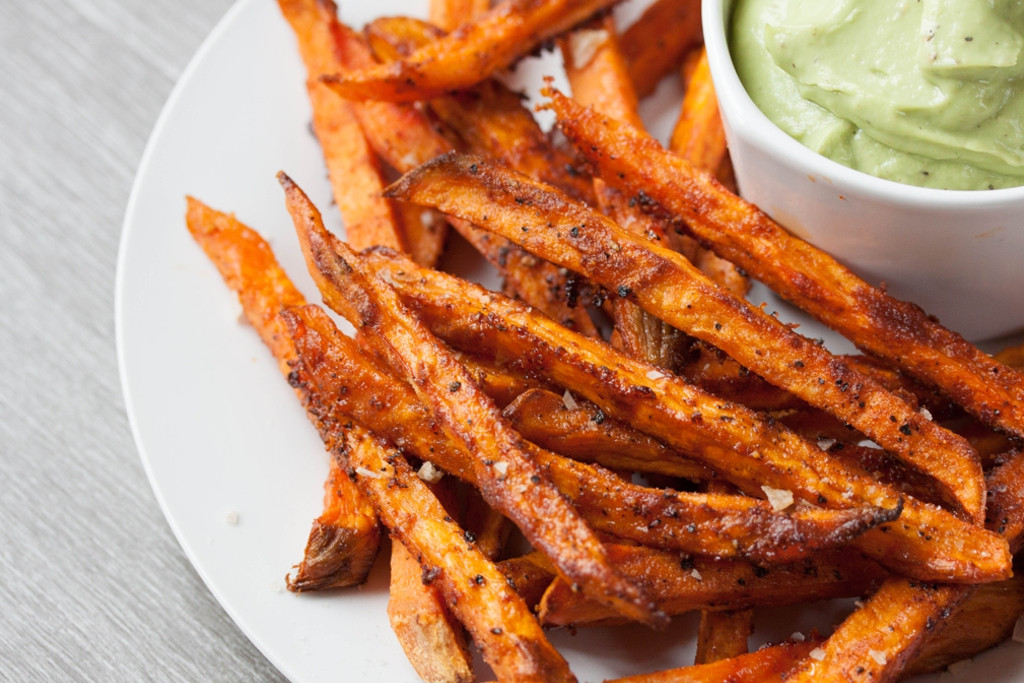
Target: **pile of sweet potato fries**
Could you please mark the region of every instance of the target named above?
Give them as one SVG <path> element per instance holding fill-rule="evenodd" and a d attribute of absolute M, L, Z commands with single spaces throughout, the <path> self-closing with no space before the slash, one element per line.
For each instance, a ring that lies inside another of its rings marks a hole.
<path fill-rule="evenodd" d="M 619 28 L 606 0 L 430 0 L 430 22 L 387 16 L 357 30 L 345 24 L 332 0 L 277 0 L 306 66 L 313 123 L 344 224 L 344 241 L 331 232 L 304 191 L 283 172 L 279 178 L 302 251 L 327 308 L 306 302 L 260 236 L 235 218 L 188 198 L 187 227 L 235 292 L 332 454 L 323 511 L 288 582 L 293 591 L 336 589 L 363 583 L 387 533 L 391 538 L 389 618 L 415 670 L 425 681 L 469 681 L 492 674 L 502 681 L 575 681 L 544 629 L 639 621 L 657 629 L 682 612 L 701 611 L 695 663 L 634 677 L 630 681 L 889 681 L 947 666 L 1007 639 L 1024 606 L 1024 591 L 1011 569 L 1024 535 L 1024 351 L 989 356 L 918 309 L 869 284 L 737 196 L 702 45 L 698 0 L 656 0 L 631 26 Z M 748 652 L 754 608 L 858 596 L 857 607 L 829 634 L 813 634 Z M 572 94 L 545 87 L 545 106 L 556 115 L 556 132 L 546 131 L 501 76 L 519 60 L 543 48 L 561 51 Z M 745 299 L 752 277 L 854 343 L 864 355 L 837 355 Z M 671 139 L 664 146 L 644 131 L 637 103 L 669 77 L 682 77 L 686 92 Z M 449 241 L 470 243 L 502 276 L 502 291 L 489 291 L 437 267 Z M 473 672 L 474 646 L 492 671 Z"/>

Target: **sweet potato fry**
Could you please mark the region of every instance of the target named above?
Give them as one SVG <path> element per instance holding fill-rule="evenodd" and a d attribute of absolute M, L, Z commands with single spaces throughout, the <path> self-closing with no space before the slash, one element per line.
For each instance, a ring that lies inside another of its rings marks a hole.
<path fill-rule="evenodd" d="M 408 58 L 391 64 L 325 77 L 325 82 L 343 97 L 362 100 L 409 101 L 424 100 L 455 90 L 471 87 L 503 68 L 508 67 L 550 38 L 570 28 L 595 13 L 613 5 L 618 0 L 503 0 L 492 9 L 460 27 L 443 38 L 419 49 Z"/>
<path fill-rule="evenodd" d="M 748 651 L 748 637 L 753 633 L 753 612 L 749 610 L 718 612 L 702 610 L 698 628 L 695 664 L 706 664 L 741 655 Z"/>
<path fill-rule="evenodd" d="M 806 659 L 788 675 L 786 681 L 892 681 L 921 647 L 931 633 L 952 615 L 977 590 L 977 586 L 929 584 L 894 577 L 887 580 L 864 604 L 845 619 L 823 645 L 818 657 Z M 989 499 L 986 525 L 1007 540 L 1011 552 L 1017 552 L 1024 542 L 1024 454 L 1019 451 L 989 474 Z"/>
<path fill-rule="evenodd" d="M 885 572 L 876 564 L 851 549 L 818 554 L 798 563 L 767 568 L 759 568 L 749 563 L 688 556 L 645 547 L 609 544 L 607 551 L 624 573 L 642 583 L 666 613 L 676 615 L 697 610 L 735 610 L 761 606 L 779 606 L 808 601 L 861 595 L 884 578 Z M 575 591 L 559 577 L 546 590 L 539 609 L 540 619 L 547 625 L 595 625 L 621 622 L 621 617 Z"/>
<path fill-rule="evenodd" d="M 706 53 L 701 47 L 699 56 L 689 80 L 682 104 L 680 113 L 670 138 L 669 147 L 672 151 L 687 159 L 695 166 L 715 173 L 727 156 L 726 140 L 711 79 Z M 621 117 L 613 117 L 625 121 L 629 120 Z"/>
<path fill-rule="evenodd" d="M 900 673 L 900 679 L 942 670 L 950 665 L 970 658 L 1009 639 L 1013 632 L 1016 621 L 1024 611 L 1024 577 L 1018 575 L 1006 581 L 980 585 L 964 602 L 956 614 L 945 620 L 925 641 L 920 650 Z"/>
<path fill-rule="evenodd" d="M 471 20 L 490 9 L 491 4 L 490 0 L 431 0 L 429 4 L 429 19 L 433 24 L 446 31 L 450 31 L 456 28 L 466 21 Z"/>
<path fill-rule="evenodd" d="M 541 600 L 544 592 L 557 575 L 556 571 L 541 553 L 534 551 L 522 556 L 504 560 L 498 563 L 499 570 L 504 574 L 514 589 L 534 611 Z"/>
<path fill-rule="evenodd" d="M 193 197 L 187 197 L 186 223 L 190 233 L 218 269 L 227 286 L 237 294 L 247 319 L 272 353 L 283 373 L 289 375 L 297 352 L 279 314 L 284 307 L 302 305 L 305 299 L 278 263 L 269 245 L 259 234 L 230 215 L 214 210 Z M 331 472 L 327 477 L 324 513 L 313 522 L 302 562 L 298 565 L 296 574 L 288 577 L 288 587 L 294 590 L 355 585 L 364 583 L 377 554 L 381 537 L 380 526 L 370 503 L 348 479 Z M 318 418 L 311 411 L 308 416 L 315 424 Z"/>
<path fill-rule="evenodd" d="M 402 172 L 453 148 L 452 143 L 438 132 L 415 106 L 384 102 L 368 101 L 349 103 L 367 141 L 377 155 L 393 168 Z M 300 7 L 307 21 L 316 21 L 315 33 L 331 35 L 335 60 L 335 69 L 345 73 L 378 65 L 364 39 L 359 34 L 339 20 L 333 2 L 321 3 L 317 0 L 287 0 L 288 3 Z M 441 255 L 447 234 L 447 224 L 442 220 L 422 220 L 422 210 L 410 215 L 399 210 L 402 215 L 402 226 L 407 249 L 416 261 L 428 265 L 436 264 Z"/>
<path fill-rule="evenodd" d="M 937 480 L 945 490 L 945 499 L 976 520 L 983 514 L 984 492 L 981 467 L 975 452 L 963 439 L 932 422 L 894 394 L 767 313 L 714 284 L 680 255 L 627 233 L 609 219 L 552 188 L 480 158 L 449 153 L 405 175 L 387 190 L 389 196 L 436 208 L 504 236 L 543 258 L 582 274 L 678 328 L 717 347 L 769 381 L 860 429 L 878 444 Z M 554 101 L 567 99 L 555 92 Z"/>
<path fill-rule="evenodd" d="M 815 445 L 737 405 L 728 404 L 652 367 L 628 358 L 603 343 L 581 337 L 523 306 L 447 274 L 422 268 L 399 255 L 376 250 L 366 254 L 377 270 L 393 284 L 406 303 L 416 310 L 433 331 L 454 346 L 494 354 L 524 372 L 543 375 L 595 403 L 606 414 L 633 425 L 710 466 L 746 492 L 760 494 L 762 484 L 787 491 L 814 504 L 840 507 L 865 504 L 891 509 L 902 499 L 897 492 L 872 480 L 864 472 L 836 461 Z M 1009 556 L 1003 540 L 940 509 L 905 497 L 902 515 L 896 524 L 880 526 L 886 531 L 869 530 L 853 543 L 896 571 L 925 580 L 969 581 L 998 580 L 1009 575 Z"/>
<path fill-rule="evenodd" d="M 423 567 L 399 540 L 392 543 L 389 592 L 387 611 L 389 622 L 413 668 L 425 683 L 470 683 L 475 680 L 472 665 L 472 656 L 469 652 L 461 626 L 449 614 L 442 597 L 434 586 L 423 584 Z"/>
<path fill-rule="evenodd" d="M 548 641 L 536 619 L 495 566 L 467 541 L 464 534 L 401 455 L 355 423 L 333 423 L 326 439 L 348 471 L 374 503 L 382 520 L 392 534 L 412 552 L 422 567 L 421 580 L 437 584 L 456 617 L 469 631 L 487 661 L 502 680 L 537 680 L 574 681 L 567 664 Z"/>
<path fill-rule="evenodd" d="M 358 248 L 379 244 L 405 251 L 407 247 L 391 202 L 380 195 L 385 183 L 379 163 L 368 144 L 350 103 L 338 97 L 318 81 L 322 75 L 339 71 L 341 67 L 337 56 L 331 22 L 336 20 L 337 10 L 332 0 L 279 0 L 278 6 L 296 34 L 299 50 L 307 69 L 307 89 L 312 109 L 313 127 L 322 149 L 334 197 L 345 224 L 347 239 Z"/>
<path fill-rule="evenodd" d="M 799 642 L 792 641 L 766 646 L 754 652 L 715 662 L 620 678 L 607 681 L 605 683 L 708 683 L 722 681 L 733 683 L 756 683 L 778 679 L 798 661 L 818 646 L 819 639 L 812 637 Z"/>
<path fill-rule="evenodd" d="M 325 485 L 323 512 L 312 524 L 302 560 L 286 578 L 287 588 L 294 592 L 314 591 L 357 585 L 364 582 L 379 551 L 381 533 L 375 513 L 367 500 L 332 457 Z"/>
<path fill-rule="evenodd" d="M 641 126 L 637 100 L 619 44 L 615 21 L 613 15 L 605 15 L 567 34 L 559 40 L 567 77 L 575 97 L 598 109 Z M 629 354 L 670 370 L 675 370 L 689 344 L 689 337 L 638 308 L 634 302 L 620 297 L 610 300 L 613 329 L 612 340 Z M 633 234 L 657 241 L 668 241 L 664 225 L 649 215 L 638 211 L 619 190 L 598 179 L 593 179 L 596 206 Z"/>
<path fill-rule="evenodd" d="M 491 457 L 473 460 L 477 486 L 486 500 L 512 520 L 535 547 L 545 552 L 565 576 L 578 583 L 583 591 L 633 619 L 654 625 L 665 620 L 633 585 L 623 580 L 608 562 L 595 535 L 567 500 L 553 487 L 524 448 L 521 439 L 501 417 L 496 407 L 472 382 L 471 376 L 401 303 L 392 289 L 370 271 L 348 247 L 327 232 L 315 207 L 291 180 L 281 173 L 280 178 L 291 215 L 310 270 L 326 302 L 358 328 L 379 334 L 378 351 L 408 379 L 441 424 L 446 435 L 474 454 L 488 453 Z"/>
<path fill-rule="evenodd" d="M 730 193 L 716 181 L 635 128 L 585 110 L 557 92 L 552 94 L 552 104 L 557 112 L 560 127 L 609 182 L 662 207 L 683 221 L 689 230 L 717 252 L 871 354 L 883 358 L 928 385 L 936 386 L 962 407 L 986 423 L 1021 437 L 1024 433 L 1024 376 L 989 356 L 951 330 L 947 330 L 914 305 L 896 299 L 863 281 L 828 255 L 784 230 L 764 213 Z"/>
<path fill-rule="evenodd" d="M 409 661 L 421 679 L 427 683 L 470 683 L 475 680 L 473 669 L 473 657 L 468 648 L 465 630 L 452 615 L 437 587 L 423 581 L 423 569 L 418 561 L 399 540 L 392 538 L 387 614 L 389 623 Z M 454 479 L 444 477 L 427 483 L 429 488 L 450 516 L 458 513 Z M 477 543 L 477 549 L 487 556 Z"/>
<path fill-rule="evenodd" d="M 654 92 L 661 79 L 674 72 L 681 65 L 683 57 L 689 50 L 703 42 L 699 0 L 658 0 L 651 4 L 639 19 L 623 31 L 621 43 L 629 68 L 629 72 L 637 95 L 642 98 Z"/>
<path fill-rule="evenodd" d="M 714 477 L 712 470 L 692 459 L 680 455 L 660 441 L 604 414 L 599 408 L 581 398 L 572 398 L 573 407 L 568 407 L 565 395 L 542 389 L 531 389 L 522 393 L 506 406 L 503 413 L 526 439 L 546 449 L 581 461 L 599 464 L 610 469 L 653 473 L 696 481 L 703 481 Z"/>
<path fill-rule="evenodd" d="M 717 497 L 636 486 L 601 468 L 573 462 L 524 443 L 531 458 L 596 530 L 638 542 L 708 555 L 747 557 L 762 563 L 776 563 L 799 557 L 815 549 L 843 545 L 868 527 L 896 514 L 897 510 L 854 509 L 831 511 L 813 509 L 774 514 L 764 502 L 753 498 Z M 307 358 L 306 366 L 319 372 L 322 395 L 330 397 L 332 409 L 339 414 L 350 416 L 419 457 L 477 486 L 476 455 L 442 437 L 409 386 L 388 378 L 365 359 L 353 354 L 350 340 L 342 335 L 318 306 L 284 311 L 291 336 Z M 294 384 L 300 388 L 305 380 L 296 375 Z"/>

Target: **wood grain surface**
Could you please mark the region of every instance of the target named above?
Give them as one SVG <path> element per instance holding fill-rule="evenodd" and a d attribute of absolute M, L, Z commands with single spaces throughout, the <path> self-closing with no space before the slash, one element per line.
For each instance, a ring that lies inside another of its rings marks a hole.
<path fill-rule="evenodd" d="M 0 377 L 0 680 L 181 681 L 275 681 L 283 678 L 245 637 L 210 595 L 176 542 L 146 478 L 130 432 L 119 380 L 114 335 L 114 278 L 122 222 L 133 178 L 148 136 L 173 85 L 200 43 L 231 4 L 230 0 L 42 0 L 26 3 L 0 2 L 0 224 L 4 240 L 0 252 L 0 349 L 3 359 Z"/>

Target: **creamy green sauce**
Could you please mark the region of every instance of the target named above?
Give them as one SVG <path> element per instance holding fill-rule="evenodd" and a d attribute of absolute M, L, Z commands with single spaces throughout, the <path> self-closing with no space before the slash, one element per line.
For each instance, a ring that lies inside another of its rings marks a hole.
<path fill-rule="evenodd" d="M 784 131 L 808 147 L 846 166 L 901 183 L 950 189 L 989 189 L 1024 185 L 1024 13 L 1023 0 L 736 0 L 730 27 L 730 49 L 741 80 L 757 106 Z"/>

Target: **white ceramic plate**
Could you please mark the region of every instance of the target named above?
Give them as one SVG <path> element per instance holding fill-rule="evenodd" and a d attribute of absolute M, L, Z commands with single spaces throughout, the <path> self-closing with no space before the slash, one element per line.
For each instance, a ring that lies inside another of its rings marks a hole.
<path fill-rule="evenodd" d="M 294 681 L 343 680 L 395 683 L 416 680 L 386 622 L 386 563 L 380 563 L 366 587 L 324 595 L 294 595 L 285 590 L 284 576 L 301 555 L 311 520 L 318 516 L 327 461 L 321 443 L 270 356 L 251 328 L 240 322 L 240 308 L 184 227 L 185 196 L 191 193 L 217 209 L 231 211 L 269 239 L 281 262 L 311 300 L 319 300 L 303 266 L 274 174 L 287 171 L 338 226 L 319 149 L 308 128 L 309 112 L 293 35 L 271 0 L 242 0 L 229 12 L 200 50 L 175 89 L 153 133 L 138 174 L 127 213 L 119 260 L 116 321 L 122 379 L 134 435 L 152 486 L 181 545 L 207 585 L 242 630 L 283 673 Z M 683 618 L 663 633 L 640 628 L 588 629 L 551 635 L 583 682 L 692 663 L 693 618 Z M 815 625 L 827 629 L 839 613 L 825 608 L 783 610 L 759 616 L 756 642 L 779 638 Z M 377 14 L 423 14 L 426 0 L 378 0 L 373 3 L 343 2 L 343 19 L 358 27 Z M 1019 647 L 1011 644 L 979 660 L 971 671 L 995 683 L 1024 676 Z M 674 114 L 678 94 L 666 88 L 644 105 L 652 131 L 664 133 Z M 538 84 L 540 75 L 557 69 L 557 60 L 527 65 L 524 82 Z M 620 11 L 636 13 L 642 6 L 635 0 Z"/>

